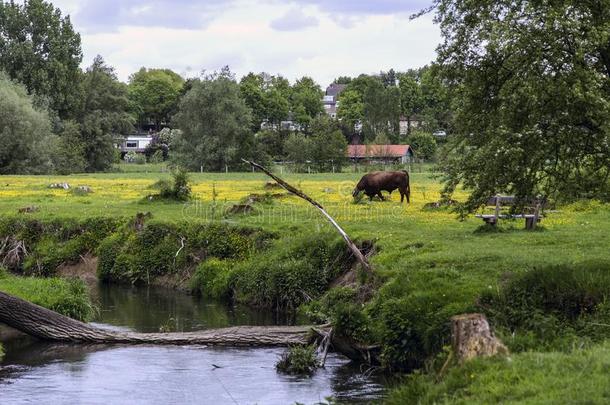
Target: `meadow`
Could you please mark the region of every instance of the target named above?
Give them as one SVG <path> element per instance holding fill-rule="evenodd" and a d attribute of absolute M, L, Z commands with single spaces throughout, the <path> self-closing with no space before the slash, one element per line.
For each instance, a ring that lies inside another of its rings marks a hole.
<path fill-rule="evenodd" d="M 433 371 L 443 359 L 443 349 L 449 342 L 447 321 L 454 314 L 471 311 L 487 311 L 481 305 L 481 297 L 504 297 L 507 284 L 540 269 L 564 266 L 572 273 L 585 271 L 589 262 L 608 269 L 610 241 L 610 206 L 596 201 L 581 201 L 548 210 L 536 231 L 525 231 L 523 221 L 503 221 L 497 229 L 490 229 L 473 216 L 461 220 L 448 208 L 430 209 L 424 205 L 439 200 L 442 185 L 436 173 L 429 167 L 411 173 L 411 204 L 401 203 L 397 192 L 386 201 L 364 199 L 355 204 L 350 193 L 362 173 L 315 174 L 283 174 L 283 178 L 322 204 L 355 240 L 374 242 L 375 253 L 371 258 L 375 276 L 375 292 L 366 303 L 350 303 L 351 295 L 339 293 L 325 301 L 327 286 L 318 291 L 319 305 L 310 305 L 305 312 L 314 317 L 323 313 L 337 322 L 346 321 L 346 333 L 357 339 L 381 342 L 385 349 L 381 356 L 386 365 L 395 370 L 424 366 Z M 333 231 L 318 212 L 301 199 L 286 194 L 284 190 L 264 187 L 269 179 L 261 173 L 190 173 L 193 200 L 183 203 L 151 200 L 147 197 L 155 192 L 153 185 L 160 179 L 170 179 L 169 173 L 139 172 L 132 166 L 120 173 L 86 174 L 66 176 L 0 176 L 0 215 L 6 218 L 23 218 L 50 221 L 59 218 L 85 219 L 96 217 L 132 218 L 139 212 L 150 212 L 154 221 L 173 224 L 211 224 L 262 229 L 280 236 L 277 245 L 292 244 L 274 258 L 290 259 L 305 241 L 327 240 Z M 596 351 L 607 352 L 607 346 L 596 346 L 610 331 L 603 329 L 590 333 L 562 315 L 562 308 L 524 307 L 522 311 L 535 311 L 541 323 L 557 330 L 549 334 L 530 325 L 512 325 L 499 314 L 509 306 L 498 299 L 488 312 L 500 336 L 519 359 L 511 367 L 529 363 L 536 358 L 531 352 L 549 352 L 539 361 L 560 362 L 576 348 L 594 351 L 577 355 L 584 359 Z M 450 384 L 432 387 L 428 382 L 411 379 L 406 388 L 398 390 L 391 399 L 398 402 L 411 396 L 417 387 L 435 400 L 450 398 L 439 392 L 445 386 L 449 396 L 455 395 Z M 72 187 L 87 185 L 94 192 L 80 195 L 70 190 L 48 188 L 50 183 L 68 182 Z M 252 203 L 254 211 L 247 214 L 229 214 L 233 204 Z M 217 274 L 222 266 L 204 269 L 199 275 Z M 483 367 L 506 370 L 497 363 L 482 361 Z M 244 265 L 256 267 L 264 252 Z M 605 290 L 595 296 L 602 303 L 610 294 Z M 36 212 L 18 213 L 20 208 L 36 206 Z M 463 200 L 468 194 L 460 190 L 453 198 Z M 264 277 L 266 269 L 262 268 L 252 272 Z M 467 384 L 477 386 L 474 376 Z M 328 307 L 335 305 L 344 312 Z M 594 288 L 588 283 L 582 289 Z"/>

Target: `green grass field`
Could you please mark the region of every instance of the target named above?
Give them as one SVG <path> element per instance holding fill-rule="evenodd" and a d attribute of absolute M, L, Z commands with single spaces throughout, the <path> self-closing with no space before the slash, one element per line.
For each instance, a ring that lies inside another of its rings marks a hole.
<path fill-rule="evenodd" d="M 353 173 L 323 174 L 286 174 L 283 178 L 323 204 L 353 238 L 375 241 L 377 252 L 371 259 L 380 287 L 364 311 L 370 319 L 374 335 L 393 348 L 392 359 L 400 359 L 403 351 L 416 347 L 433 352 L 448 342 L 446 323 L 451 315 L 465 311 L 479 310 L 477 303 L 482 294 L 500 292 L 508 279 L 551 265 L 577 266 L 595 260 L 610 269 L 610 206 L 594 201 L 585 201 L 558 207 L 545 215 L 540 227 L 534 231 L 525 231 L 523 221 L 504 221 L 495 232 L 488 232 L 480 220 L 472 217 L 460 222 L 450 210 L 426 210 L 424 204 L 439 200 L 441 185 L 432 171 L 411 173 L 411 204 L 400 204 L 398 192 L 390 200 L 354 203 L 350 193 L 361 174 Z M 154 167 L 148 172 L 130 172 L 60 176 L 0 176 L 0 216 L 48 220 L 57 218 L 132 217 L 139 212 L 151 212 L 155 220 L 174 223 L 213 223 L 264 228 L 287 237 L 295 235 L 314 239 L 333 230 L 312 206 L 280 189 L 265 190 L 267 177 L 259 173 L 192 173 L 191 178 L 194 199 L 188 203 L 150 202 L 146 197 L 155 191 L 151 186 L 161 178 L 169 179 L 170 175 Z M 491 379 L 496 378 L 504 388 L 514 383 L 527 390 L 527 378 L 514 381 L 505 375 L 516 368 L 525 373 L 529 362 L 540 361 L 557 366 L 572 354 L 558 346 L 540 344 L 542 337 L 525 344 L 506 330 L 499 331 L 511 349 L 556 351 L 543 355 L 517 355 L 514 365 L 484 360 L 481 367 Z M 226 213 L 231 206 L 255 194 L 266 195 L 266 203 L 254 203 L 255 213 L 232 215 Z M 71 186 L 88 185 L 94 193 L 81 195 L 61 189 L 49 189 L 49 183 L 68 182 Z M 464 394 L 432 394 L 428 386 L 425 395 L 450 402 L 470 398 Z M 37 206 L 38 212 L 18 213 L 19 208 Z M 607 344 L 590 350 L 604 352 L 607 361 Z M 454 198 L 464 201 L 466 193 L 461 191 Z M 575 358 L 586 359 L 591 353 L 577 354 Z M 404 337 L 417 329 L 412 341 Z M 576 373 L 573 378 L 586 378 L 584 373 Z M 606 362 L 594 370 L 608 369 Z M 394 398 L 403 398 L 405 388 Z M 555 374 L 551 373 L 545 379 L 553 379 Z"/>

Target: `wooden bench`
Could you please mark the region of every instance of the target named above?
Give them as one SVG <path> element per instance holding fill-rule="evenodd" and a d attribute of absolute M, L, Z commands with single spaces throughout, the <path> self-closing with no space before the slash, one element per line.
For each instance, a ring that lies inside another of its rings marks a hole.
<path fill-rule="evenodd" d="M 526 208 L 522 214 L 516 214 L 502 213 L 502 207 L 515 205 L 516 200 L 514 196 L 506 196 L 496 195 L 488 200 L 485 207 L 494 207 L 494 214 L 477 214 L 476 217 L 481 219 L 488 224 L 495 226 L 500 219 L 525 219 L 525 229 L 535 229 L 537 225 L 543 218 L 542 211 L 546 203 L 545 198 L 532 200 L 526 204 Z M 526 213 L 526 211 L 531 211 L 531 213 Z"/>

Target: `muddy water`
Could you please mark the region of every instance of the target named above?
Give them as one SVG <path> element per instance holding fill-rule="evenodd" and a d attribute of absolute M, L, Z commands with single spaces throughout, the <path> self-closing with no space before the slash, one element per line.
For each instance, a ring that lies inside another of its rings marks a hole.
<path fill-rule="evenodd" d="M 237 348 L 139 346 L 69 345 L 42 343 L 25 336 L 3 337 L 6 355 L 0 367 L 0 404 L 131 404 L 136 403 L 159 404 L 291 404 L 297 402 L 308 404 L 324 402 L 329 396 L 346 403 L 367 403 L 379 401 L 385 391 L 382 376 L 364 376 L 358 367 L 350 363 L 340 355 L 330 354 L 325 368 L 318 370 L 312 378 L 287 376 L 276 373 L 274 365 L 283 348 Z M 101 286 L 93 291 L 101 310 L 96 322 L 105 327 L 128 329 L 144 332 L 164 330 L 185 331 L 244 324 L 257 325 L 285 324 L 299 321 L 270 313 L 203 300 L 173 291 L 157 288 L 130 288 Z"/>

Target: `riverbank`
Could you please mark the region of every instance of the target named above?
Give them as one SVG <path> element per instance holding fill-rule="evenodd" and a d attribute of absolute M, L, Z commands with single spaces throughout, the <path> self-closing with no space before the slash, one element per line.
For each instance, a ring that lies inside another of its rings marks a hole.
<path fill-rule="evenodd" d="M 70 251 L 95 239 L 97 248 L 80 251 L 76 257 L 91 250 L 98 257 L 98 270 L 112 281 L 145 283 L 180 276 L 196 290 L 215 297 L 229 297 L 262 307 L 278 306 L 295 309 L 317 322 L 332 321 L 339 332 L 359 342 L 379 344 L 381 365 L 396 372 L 426 366 L 436 372 L 445 361 L 450 336 L 448 321 L 452 315 L 473 311 L 484 312 L 513 353 L 532 351 L 570 355 L 570 347 L 594 345 L 608 337 L 594 328 L 575 330 L 575 322 L 585 322 L 579 313 L 564 316 L 559 309 L 536 303 L 522 308 L 523 313 L 531 315 L 534 322 L 513 324 L 507 321 L 513 313 L 500 299 L 511 292 L 527 294 L 536 270 L 552 272 L 553 265 L 589 273 L 587 262 L 596 261 L 601 269 L 610 269 L 606 248 L 610 245 L 610 207 L 593 201 L 561 206 L 546 214 L 538 231 L 524 231 L 522 222 L 505 221 L 493 232 L 474 217 L 459 222 L 450 210 L 432 208 L 426 205 L 438 200 L 440 187 L 431 173 L 412 173 L 412 205 L 400 204 L 396 195 L 388 201 L 352 203 L 350 193 L 359 175 L 346 173 L 334 175 L 291 175 L 286 178 L 322 204 L 358 242 L 372 241 L 374 277 L 333 259 L 341 256 L 341 241 L 318 214 L 301 201 L 278 190 L 265 188 L 266 178 L 258 174 L 193 174 L 194 201 L 183 204 L 146 201 L 158 174 L 135 173 L 83 175 L 60 178 L 29 176 L 4 176 L 2 181 L 0 211 L 7 218 L 45 223 L 66 219 L 74 222 L 94 221 L 96 233 L 79 233 L 58 242 L 61 249 L 42 249 L 56 243 L 48 241 L 31 249 L 31 262 L 44 269 L 46 262 L 32 258 L 50 257 L 46 252 Z M 47 188 L 48 183 L 61 181 L 92 186 L 93 193 L 84 196 Z M 219 229 L 216 237 L 198 239 L 224 242 L 202 256 L 196 235 L 207 229 Z M 575 306 L 585 314 L 604 318 L 603 292 L 593 306 Z M 234 204 L 251 203 L 253 211 L 244 215 L 227 212 Z M 133 223 L 137 212 L 151 212 L 138 234 Z M 17 209 L 36 204 L 38 211 L 19 215 Z M 104 221 L 117 222 L 104 234 Z M 577 295 L 567 303 L 579 303 L 584 295 Z M 112 260 L 103 259 L 105 248 Z M 237 245 L 247 247 L 235 254 Z M 555 291 L 555 286 L 537 286 Z"/>

